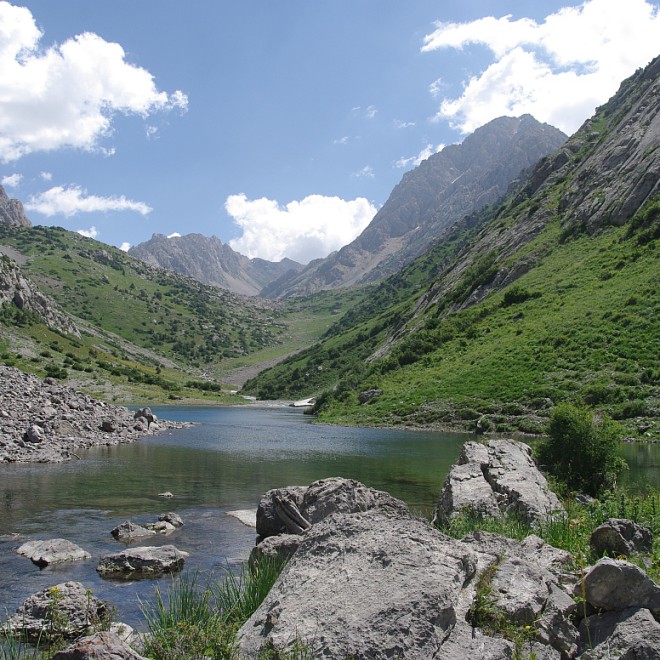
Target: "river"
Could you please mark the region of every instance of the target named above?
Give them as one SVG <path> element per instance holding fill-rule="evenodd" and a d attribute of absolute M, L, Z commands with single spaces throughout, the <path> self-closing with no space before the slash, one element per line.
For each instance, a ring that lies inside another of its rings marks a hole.
<path fill-rule="evenodd" d="M 0 615 L 11 613 L 30 594 L 63 581 L 77 580 L 117 608 L 117 619 L 138 627 L 143 622 L 138 603 L 152 600 L 156 583 L 165 588 L 170 580 L 111 581 L 100 578 L 95 570 L 100 555 L 121 550 L 124 546 L 113 539 L 109 531 L 127 518 L 139 523 L 154 521 L 160 512 L 176 511 L 186 524 L 168 536 L 148 539 L 139 545 L 171 543 L 190 553 L 186 569 L 220 577 L 225 571 L 236 569 L 248 556 L 255 540 L 255 531 L 227 514 L 228 510 L 255 509 L 262 494 L 271 488 L 289 485 L 306 485 L 315 480 L 336 475 L 355 479 L 405 500 L 420 516 L 431 514 L 446 475 L 469 435 L 316 425 L 300 409 L 243 407 L 165 407 L 152 409 L 159 417 L 201 423 L 197 426 L 146 438 L 134 444 L 93 448 L 82 455 L 80 461 L 51 465 L 0 465 Z M 66 537 L 93 554 L 89 560 L 41 569 L 14 552 L 24 540 Z M 660 446 L 627 446 L 623 448 L 632 467 L 627 482 L 651 481 L 660 488 Z M 169 490 L 175 498 L 165 500 L 157 495 Z"/>

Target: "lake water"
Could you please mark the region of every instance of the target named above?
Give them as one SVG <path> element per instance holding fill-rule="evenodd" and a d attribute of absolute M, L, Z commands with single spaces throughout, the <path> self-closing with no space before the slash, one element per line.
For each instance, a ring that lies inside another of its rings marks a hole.
<path fill-rule="evenodd" d="M 307 485 L 317 479 L 333 476 L 351 477 L 375 488 L 385 490 L 407 502 L 418 514 L 430 516 L 447 473 L 469 435 L 316 425 L 300 409 L 240 407 L 152 407 L 156 415 L 174 420 L 200 422 L 198 426 L 144 439 L 134 444 L 95 448 L 83 454 L 80 461 L 57 465 L 0 465 L 0 619 L 13 610 L 30 594 L 63 581 L 77 580 L 117 607 L 117 618 L 133 625 L 142 623 L 138 600 L 151 601 L 156 583 L 165 589 L 170 580 L 112 581 L 101 579 L 95 570 L 100 555 L 124 549 L 110 534 L 111 529 L 127 518 L 139 523 L 154 521 L 159 513 L 175 511 L 184 518 L 184 526 L 168 536 L 151 537 L 136 544 L 172 544 L 190 553 L 185 568 L 219 576 L 246 560 L 255 541 L 255 532 L 225 512 L 240 509 L 255 509 L 262 494 L 270 488 L 292 485 Z M 91 559 L 41 570 L 14 551 L 26 540 L 63 537 L 74 542 L 93 554 Z M 626 476 L 629 482 L 649 481 L 660 488 L 660 446 L 627 445 L 624 449 L 634 469 Z M 175 494 L 171 501 L 157 497 L 164 490 Z"/>

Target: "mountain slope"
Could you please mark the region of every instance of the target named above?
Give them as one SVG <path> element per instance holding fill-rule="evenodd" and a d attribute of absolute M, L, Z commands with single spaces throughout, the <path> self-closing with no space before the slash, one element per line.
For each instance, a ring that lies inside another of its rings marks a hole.
<path fill-rule="evenodd" d="M 151 265 L 174 271 L 197 280 L 205 284 L 223 288 L 238 294 L 249 295 L 256 295 L 266 286 L 289 271 L 296 272 L 303 266 L 289 259 L 285 259 L 277 263 L 261 259 L 250 259 L 236 252 L 228 245 L 223 243 L 215 236 L 208 237 L 194 233 L 181 236 L 174 236 L 169 238 L 161 234 L 154 234 L 151 239 L 130 248 L 129 254 Z"/>
<path fill-rule="evenodd" d="M 18 199 L 10 199 L 0 184 L 0 225 L 6 225 L 12 227 L 30 227 L 31 223 L 25 214 L 23 205 Z"/>
<path fill-rule="evenodd" d="M 357 239 L 329 257 L 312 263 L 299 274 L 289 274 L 264 289 L 260 295 L 273 298 L 304 294 L 321 289 L 343 287 L 375 281 L 396 272 L 422 253 L 452 225 L 466 215 L 480 210 L 503 195 L 514 179 L 564 142 L 566 137 L 561 131 L 526 115 L 519 118 L 505 117 L 493 120 L 470 135 L 460 145 L 452 145 L 433 155 L 405 175 L 369 225 Z"/>
<path fill-rule="evenodd" d="M 281 394 L 288 390 L 308 396 L 328 388 L 318 401 L 321 420 L 343 423 L 427 425 L 471 428 L 482 415 L 500 430 L 539 431 L 553 406 L 567 398 L 585 403 L 624 421 L 631 435 L 660 435 L 660 374 L 656 352 L 660 341 L 660 189 L 660 58 L 623 83 L 618 93 L 560 149 L 537 165 L 523 186 L 512 192 L 500 207 L 454 227 L 447 237 L 398 275 L 388 278 L 367 297 L 362 309 L 353 310 L 316 346 L 269 371 L 245 387 L 251 391 Z M 368 300 L 380 300 L 380 306 L 369 305 Z"/>

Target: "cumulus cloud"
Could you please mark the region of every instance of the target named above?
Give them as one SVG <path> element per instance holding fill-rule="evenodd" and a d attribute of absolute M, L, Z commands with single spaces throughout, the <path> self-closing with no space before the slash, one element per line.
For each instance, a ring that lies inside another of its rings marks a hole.
<path fill-rule="evenodd" d="M 37 212 L 48 217 L 59 215 L 69 217 L 80 213 L 118 211 L 131 211 L 146 215 L 152 211 L 151 207 L 144 203 L 127 199 L 124 195 L 117 197 L 101 197 L 93 195 L 88 195 L 80 186 L 70 186 L 66 188 L 58 185 L 44 192 L 31 196 L 25 206 L 27 210 Z"/>
<path fill-rule="evenodd" d="M 42 171 L 39 175 L 43 181 L 51 181 L 53 176 L 51 172 L 46 171 Z"/>
<path fill-rule="evenodd" d="M 129 242 L 122 242 L 120 246 L 119 245 L 119 249 L 125 252 L 128 252 L 131 247 L 131 243 Z"/>
<path fill-rule="evenodd" d="M 20 183 L 22 179 L 22 175 L 17 173 L 12 173 L 14 174 L 4 176 L 1 181 L 1 184 L 6 187 L 17 187 Z"/>
<path fill-rule="evenodd" d="M 435 153 L 436 153 L 444 149 L 445 145 L 441 143 L 435 146 L 429 143 L 425 148 L 420 151 L 420 153 L 415 156 L 401 158 L 395 162 L 395 167 L 400 168 L 407 168 L 411 166 L 415 167 Z"/>
<path fill-rule="evenodd" d="M 484 71 L 468 80 L 459 98 L 444 98 L 437 117 L 449 120 L 452 126 L 468 133 L 497 116 L 530 113 L 538 119 L 554 125 L 570 134 L 601 104 L 615 93 L 621 81 L 657 55 L 657 36 L 660 32 L 660 8 L 647 0 L 587 0 L 577 7 L 565 7 L 547 17 L 540 23 L 528 18 L 512 20 L 510 15 L 497 18 L 491 16 L 464 23 L 437 23 L 435 30 L 424 38 L 423 51 L 451 48 L 460 49 L 471 44 L 486 45 L 495 59 Z M 433 89 L 436 93 L 441 88 L 434 83 Z"/>
<path fill-rule="evenodd" d="M 300 201 L 291 201 L 283 207 L 276 201 L 265 198 L 250 200 L 243 194 L 229 196 L 224 204 L 226 210 L 243 232 L 242 236 L 228 243 L 233 249 L 251 258 L 258 257 L 273 261 L 280 261 L 284 256 L 305 264 L 316 258 L 324 257 L 348 243 L 358 236 L 369 223 L 377 211 L 364 197 L 348 201 L 335 197 L 311 195 Z"/>
<path fill-rule="evenodd" d="M 79 234 L 85 237 L 91 238 L 94 239 L 98 236 L 99 232 L 95 226 L 93 226 L 88 229 L 80 229 L 76 230 Z"/>
<path fill-rule="evenodd" d="M 126 61 L 124 49 L 118 44 L 109 42 L 92 33 L 84 33 L 45 49 L 39 48 L 42 36 L 29 9 L 15 6 L 7 2 L 0 2 L 0 102 L 0 161 L 9 162 L 36 151 L 51 151 L 66 147 L 88 150 L 99 149 L 99 140 L 111 134 L 113 117 L 118 113 L 146 117 L 155 112 L 187 108 L 187 97 L 180 90 L 170 94 L 158 90 L 150 72 Z"/>

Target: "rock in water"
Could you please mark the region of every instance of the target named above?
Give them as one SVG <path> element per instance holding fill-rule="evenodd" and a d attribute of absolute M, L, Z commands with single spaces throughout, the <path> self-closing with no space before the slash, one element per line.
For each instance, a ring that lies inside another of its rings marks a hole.
<path fill-rule="evenodd" d="M 113 554 L 105 555 L 101 557 L 97 571 L 104 577 L 124 577 L 133 578 L 150 577 L 166 573 L 173 573 L 181 570 L 189 553 L 179 550 L 171 544 L 159 547 L 137 547 Z"/>
<path fill-rule="evenodd" d="M 41 540 L 29 541 L 25 543 L 18 548 L 17 553 L 27 557 L 40 567 L 44 567 L 56 563 L 85 559 L 91 557 L 90 553 L 86 551 L 77 545 L 65 539 L 52 539 L 48 540 Z"/>

